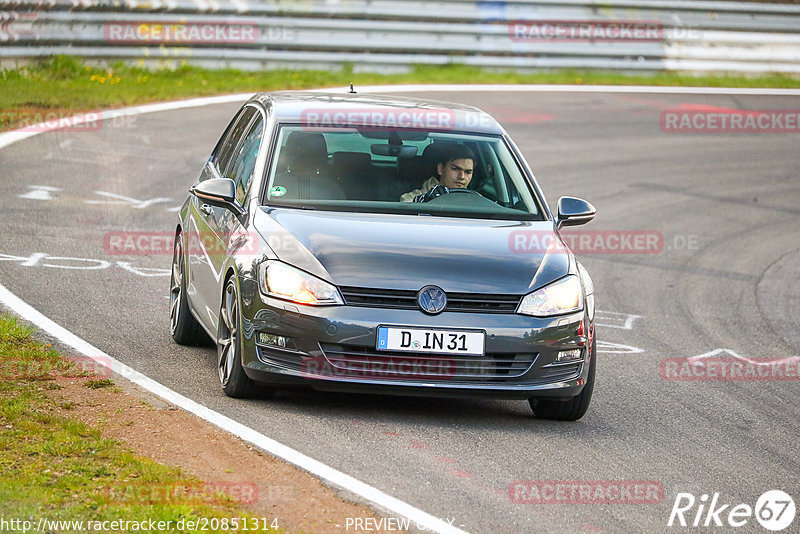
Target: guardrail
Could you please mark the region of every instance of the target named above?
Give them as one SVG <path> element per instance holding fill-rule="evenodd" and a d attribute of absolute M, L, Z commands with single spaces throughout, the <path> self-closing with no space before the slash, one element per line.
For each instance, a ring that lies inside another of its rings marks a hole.
<path fill-rule="evenodd" d="M 800 73 L 800 5 L 698 1 L 611 0 L 601 4 L 584 0 L 549 1 L 379 0 L 353 0 L 341 1 L 151 0 L 145 4 L 134 0 L 45 0 L 40 1 L 0 2 L 0 61 L 6 64 L 56 54 L 71 54 L 94 60 L 122 60 L 154 66 L 172 66 L 185 62 L 209 67 L 266 68 L 337 68 L 350 63 L 356 70 L 403 71 L 415 64 L 463 64 L 482 67 L 515 69 L 574 68 L 650 71 L 657 70 Z"/>

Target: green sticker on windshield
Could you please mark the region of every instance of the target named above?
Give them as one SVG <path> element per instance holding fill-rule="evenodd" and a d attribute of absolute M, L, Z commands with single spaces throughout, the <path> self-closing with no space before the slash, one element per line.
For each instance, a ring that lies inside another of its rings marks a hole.
<path fill-rule="evenodd" d="M 287 192 L 286 188 L 282 186 L 275 186 L 271 188 L 271 195 L 274 196 L 279 197 L 285 195 Z"/>

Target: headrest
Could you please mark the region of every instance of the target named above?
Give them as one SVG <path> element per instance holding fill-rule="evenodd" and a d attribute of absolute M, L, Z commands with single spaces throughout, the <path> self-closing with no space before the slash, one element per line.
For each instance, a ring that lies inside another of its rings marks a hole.
<path fill-rule="evenodd" d="M 369 168 L 371 164 L 371 155 L 363 152 L 335 152 L 332 157 L 334 168 L 338 170 L 346 170 L 351 172 L 356 171 L 361 171 Z"/>
<path fill-rule="evenodd" d="M 433 165 L 440 162 L 445 158 L 447 154 L 452 153 L 457 145 L 453 143 L 441 142 L 428 144 L 425 148 L 422 155 L 423 160 L 427 163 Z"/>
<path fill-rule="evenodd" d="M 324 136 L 320 133 L 315 133 L 295 131 L 290 134 L 280 156 L 285 156 L 285 162 L 288 172 L 307 173 L 314 173 L 326 166 L 328 154 L 327 147 Z"/>

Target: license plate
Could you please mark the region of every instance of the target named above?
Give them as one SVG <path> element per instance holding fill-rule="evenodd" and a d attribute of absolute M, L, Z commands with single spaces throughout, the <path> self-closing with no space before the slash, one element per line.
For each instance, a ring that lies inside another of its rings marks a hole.
<path fill-rule="evenodd" d="M 388 327 L 382 326 L 378 328 L 377 345 L 377 350 L 412 352 L 423 353 L 450 354 L 484 355 L 485 333 L 480 331 L 448 330 L 405 327 Z"/>

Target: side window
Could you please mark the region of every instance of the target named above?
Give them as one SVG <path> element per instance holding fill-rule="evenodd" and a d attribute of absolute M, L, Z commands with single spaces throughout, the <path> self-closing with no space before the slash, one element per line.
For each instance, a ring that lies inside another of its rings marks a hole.
<path fill-rule="evenodd" d="M 254 172 L 261 142 L 264 124 L 263 118 L 260 113 L 256 113 L 256 117 L 250 126 L 243 140 L 238 146 L 235 152 L 231 158 L 227 167 L 223 169 L 222 176 L 234 180 L 236 187 L 236 198 L 240 204 L 244 203 L 244 199 Z"/>
<path fill-rule="evenodd" d="M 224 139 L 217 147 L 211 159 L 215 164 L 220 175 L 224 177 L 224 172 L 228 165 L 241 139 L 253 116 L 258 111 L 250 105 L 242 110 L 229 129 Z"/>

